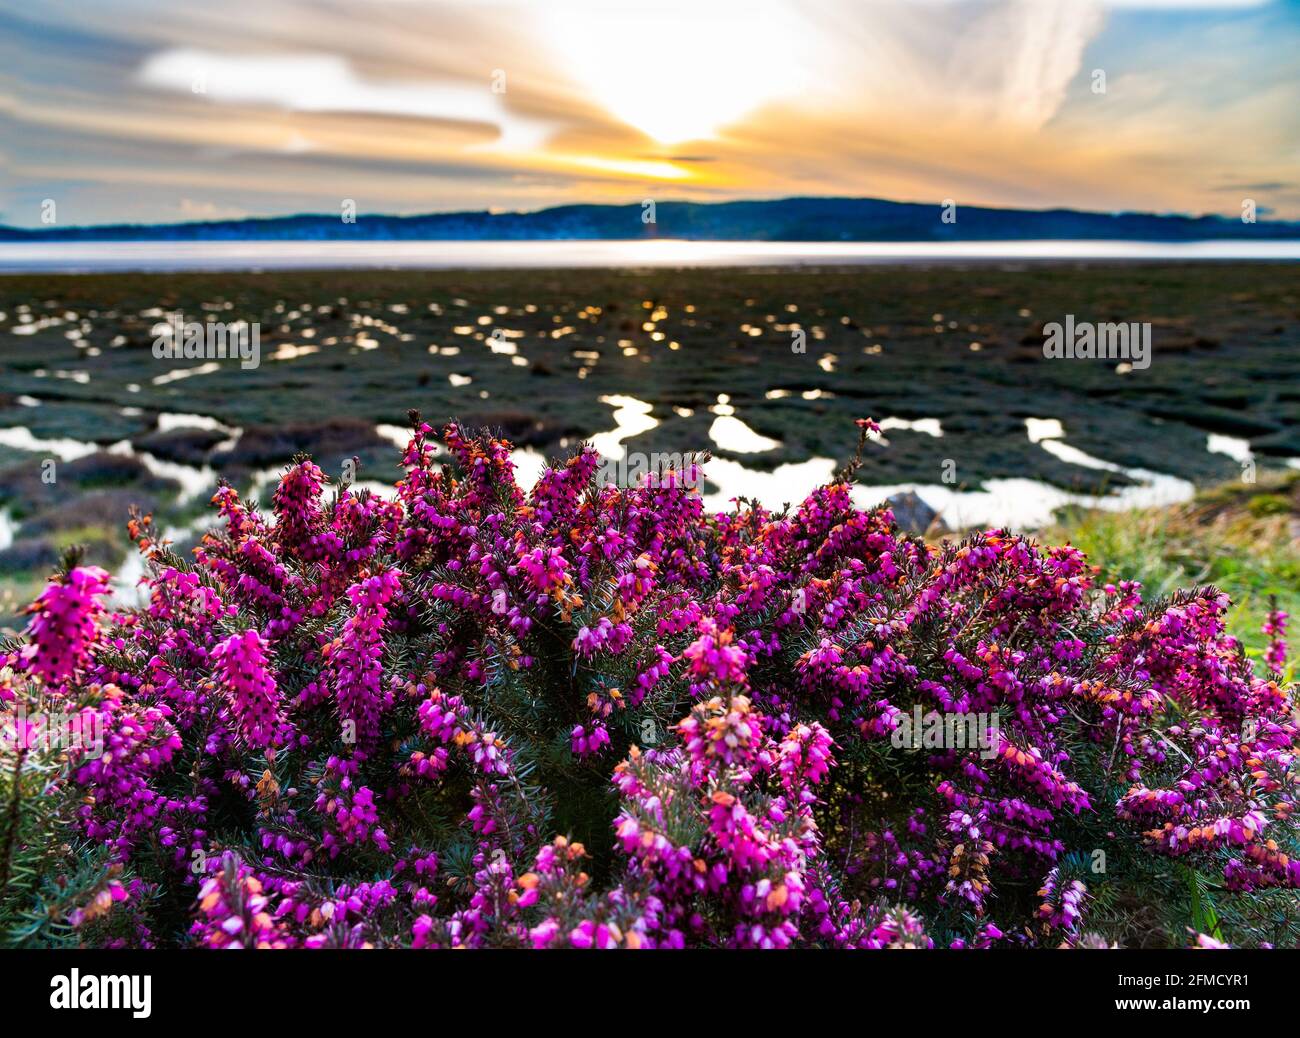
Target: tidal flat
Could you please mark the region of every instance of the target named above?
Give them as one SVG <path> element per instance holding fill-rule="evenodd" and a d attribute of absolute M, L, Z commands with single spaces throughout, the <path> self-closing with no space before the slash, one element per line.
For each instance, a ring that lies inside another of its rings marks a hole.
<path fill-rule="evenodd" d="M 0 276 L 0 585 L 10 611 L 46 574 L 69 543 L 85 544 L 91 560 L 122 566 L 128 505 L 152 509 L 181 541 L 201 531 L 207 498 L 219 477 L 255 493 L 298 451 L 307 451 L 332 475 L 358 457 L 358 481 L 392 483 L 408 411 L 500 431 L 518 446 L 527 471 L 589 439 L 614 458 L 711 452 L 706 490 L 719 506 L 738 494 L 795 502 L 853 453 L 858 417 L 871 416 L 886 425 L 855 476 L 865 494 L 914 485 L 957 526 L 1007 522 L 1032 527 L 1062 503 L 1161 504 L 1257 469 L 1295 468 L 1300 454 L 1300 277 L 1285 263 L 1085 263 L 1063 262 L 741 269 L 225 272 Z M 1046 359 L 1042 346 L 1045 323 L 1074 320 L 1150 324 L 1152 355 L 1144 371 L 1110 360 Z M 158 358 L 153 343 L 176 316 L 188 321 L 246 322 L 260 329 L 260 363 Z"/>

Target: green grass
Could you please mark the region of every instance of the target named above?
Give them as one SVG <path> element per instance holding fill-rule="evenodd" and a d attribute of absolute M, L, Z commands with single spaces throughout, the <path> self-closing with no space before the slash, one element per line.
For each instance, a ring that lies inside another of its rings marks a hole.
<path fill-rule="evenodd" d="M 1273 600 L 1292 616 L 1300 616 L 1300 485 L 1300 474 L 1291 474 L 1254 485 L 1227 484 L 1205 492 L 1186 505 L 1165 509 L 1124 513 L 1077 511 L 1062 518 L 1061 524 L 1041 532 L 1045 542 L 1069 542 L 1085 551 L 1107 580 L 1140 580 L 1150 597 L 1164 596 L 1179 588 L 1211 584 L 1226 592 L 1233 600 L 1228 629 L 1241 640 L 1251 657 L 1259 657 L 1268 642 L 1259 631 Z"/>

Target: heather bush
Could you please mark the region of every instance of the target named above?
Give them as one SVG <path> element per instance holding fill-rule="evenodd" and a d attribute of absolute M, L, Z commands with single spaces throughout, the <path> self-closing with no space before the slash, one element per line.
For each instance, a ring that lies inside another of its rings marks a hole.
<path fill-rule="evenodd" d="M 134 518 L 131 533 L 148 559 L 148 606 L 124 613 L 106 607 L 107 574 L 70 559 L 31 608 L 26 637 L 6 648 L 0 693 L 11 713 L 4 756 L 7 809 L 0 838 L 0 919 L 7 943 L 301 947 L 927 947 L 1296 944 L 1299 925 L 1292 691 L 1283 684 L 1285 614 L 1271 617 L 1269 665 L 1258 674 L 1224 625 L 1227 597 L 1209 587 L 1146 602 L 1138 583 L 1105 584 L 1080 551 L 991 530 L 938 546 L 899 533 L 887 509 L 859 510 L 850 497 L 853 467 L 785 513 L 741 502 L 728 514 L 704 513 L 697 461 L 626 488 L 598 484 L 599 457 L 589 447 L 544 473 L 528 494 L 515 484 L 508 442 L 447 426 L 440 439 L 416 417 L 395 500 L 333 487 L 315 463 L 297 458 L 263 514 L 224 485 L 213 498 L 221 524 L 184 561 L 156 541 L 148 517 Z M 31 729 L 31 718 L 57 713 L 100 739 L 53 747 Z"/>

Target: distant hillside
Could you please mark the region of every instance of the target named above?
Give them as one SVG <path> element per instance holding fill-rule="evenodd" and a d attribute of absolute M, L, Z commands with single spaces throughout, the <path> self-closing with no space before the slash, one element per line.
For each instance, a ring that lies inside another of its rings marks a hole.
<path fill-rule="evenodd" d="M 1021 210 L 960 206 L 955 223 L 942 223 L 939 205 L 846 198 L 794 198 L 782 200 L 714 203 L 664 202 L 657 204 L 654 224 L 642 221 L 642 206 L 573 205 L 520 213 L 460 212 L 412 216 L 360 215 L 354 224 L 344 224 L 338 215 L 306 214 L 291 217 L 153 225 L 123 225 L 30 229 L 0 227 L 0 241 L 333 240 L 611 240 L 660 238 L 731 241 L 881 241 L 1097 240 L 1182 241 L 1217 239 L 1300 239 L 1300 223 L 1275 221 L 1245 224 L 1238 219 L 1133 213 L 1104 214 L 1065 209 Z"/>

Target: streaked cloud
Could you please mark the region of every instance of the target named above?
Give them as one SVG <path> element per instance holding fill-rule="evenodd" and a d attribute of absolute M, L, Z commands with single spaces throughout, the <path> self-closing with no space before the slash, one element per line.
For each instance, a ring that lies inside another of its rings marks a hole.
<path fill-rule="evenodd" d="M 138 70 L 138 82 L 150 87 L 193 94 L 224 104 L 268 104 L 292 111 L 385 115 L 459 123 L 483 124 L 495 130 L 492 144 L 504 151 L 532 151 L 541 148 L 553 127 L 542 121 L 514 116 L 501 101 L 504 95 L 470 82 L 368 81 L 357 75 L 346 59 L 337 55 L 293 54 L 256 55 L 222 54 L 180 47 L 151 55 Z"/>

